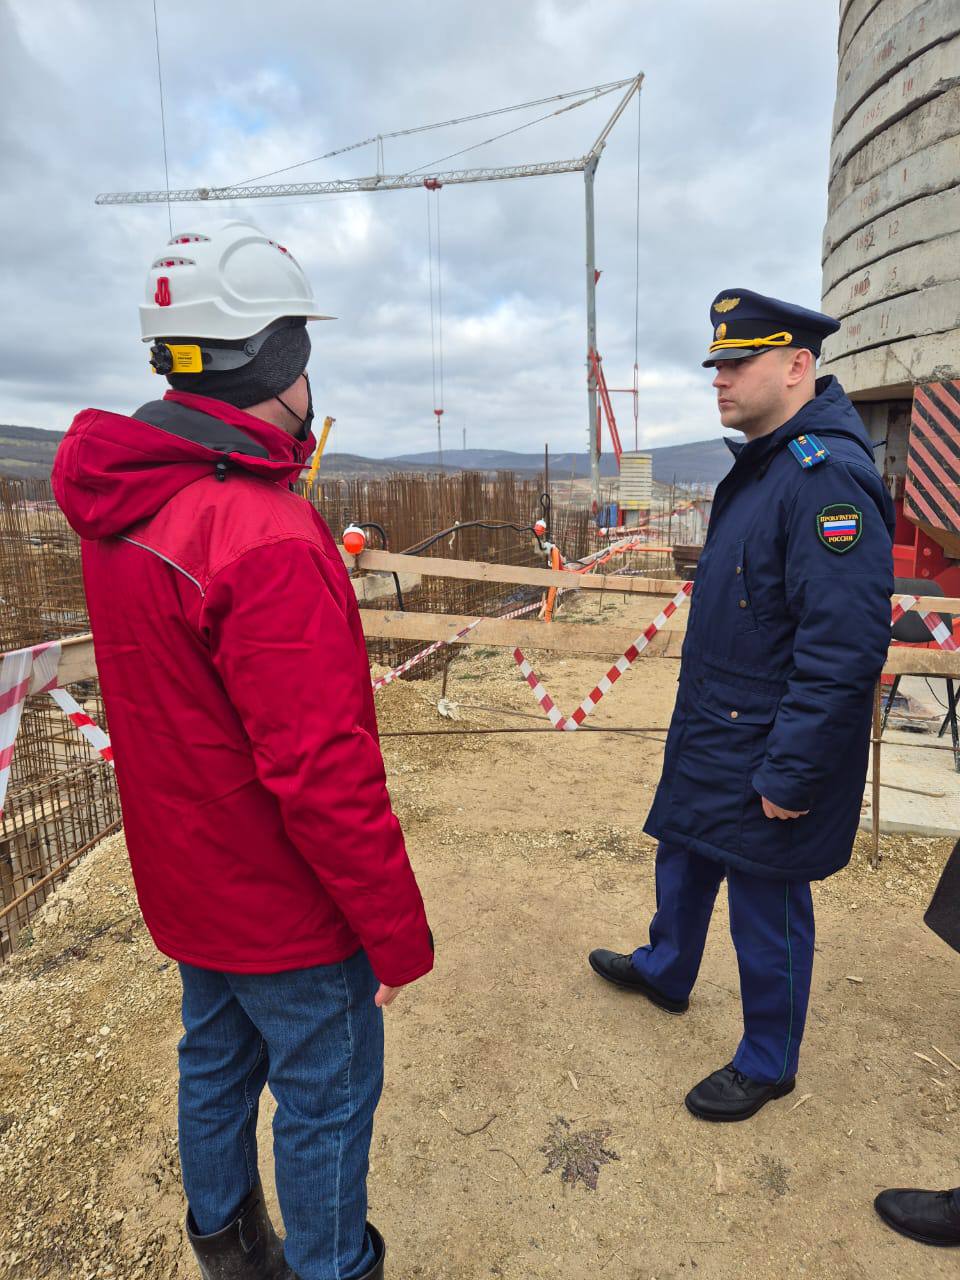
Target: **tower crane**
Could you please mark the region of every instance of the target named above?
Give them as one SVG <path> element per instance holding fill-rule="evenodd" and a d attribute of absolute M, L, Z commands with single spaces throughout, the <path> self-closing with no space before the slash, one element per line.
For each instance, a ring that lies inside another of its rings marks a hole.
<path fill-rule="evenodd" d="M 375 136 L 328 153 L 320 160 L 368 145 L 376 145 L 379 170 L 384 139 L 405 136 L 553 102 L 566 103 L 548 114 L 555 117 L 613 92 L 625 90 L 588 152 L 574 158 L 498 167 L 479 167 L 425 172 L 417 170 L 396 174 L 378 172 L 371 176 L 315 182 L 282 182 L 260 185 L 248 180 L 235 185 L 103 193 L 96 197 L 96 204 L 104 206 L 186 203 L 234 202 L 239 200 L 388 191 L 423 188 L 435 191 L 439 186 L 509 180 L 582 172 L 585 186 L 586 292 L 588 435 L 592 504 L 595 514 L 600 506 L 600 444 L 597 428 L 598 375 L 596 293 L 597 280 L 595 234 L 594 189 L 597 167 L 611 132 L 633 98 L 640 94 L 645 75 L 641 72 L 631 78 L 452 120 Z M 287 172 L 312 160 L 276 172 Z M 464 150 L 475 150 L 481 143 Z"/>

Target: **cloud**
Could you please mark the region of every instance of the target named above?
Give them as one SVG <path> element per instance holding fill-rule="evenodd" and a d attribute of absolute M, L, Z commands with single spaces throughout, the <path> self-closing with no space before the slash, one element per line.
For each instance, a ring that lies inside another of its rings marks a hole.
<path fill-rule="evenodd" d="M 174 187 L 227 183 L 274 171 L 362 138 L 646 72 L 642 106 L 631 106 L 608 139 L 596 183 L 599 342 L 610 383 L 631 386 L 636 342 L 640 379 L 639 444 L 678 442 L 718 433 L 708 372 L 700 370 L 710 298 L 723 286 L 747 286 L 816 305 L 835 67 L 836 1 L 809 0 L 799 21 L 793 8 L 750 0 L 724 12 L 703 0 L 667 5 L 650 0 L 543 0 L 443 6 L 412 0 L 402 6 L 275 0 L 265 21 L 262 3 L 235 0 L 228 8 L 169 0 L 159 7 L 169 170 Z M 163 188 L 163 169 L 153 25 L 149 7 L 116 0 L 9 0 L 0 9 L 0 244 L 4 307 L 0 316 L 0 420 L 62 428 L 87 403 L 125 412 L 158 392 L 138 336 L 137 308 L 148 261 L 169 234 L 165 206 L 95 208 L 97 191 Z M 464 424 L 472 446 L 567 449 L 586 443 L 583 180 L 574 175 L 446 187 L 439 197 L 443 269 L 445 426 L 457 444 Z M 173 207 L 174 226 L 198 226 L 231 214 L 253 219 L 293 249 L 337 323 L 315 327 L 312 371 L 319 411 L 337 416 L 335 447 L 381 456 L 434 445 L 425 193 L 408 192 Z M 445 157 L 554 110 L 552 105 L 383 142 L 384 171 L 403 173 L 424 165 L 510 164 L 584 154 L 617 100 L 610 96 L 450 160 Z M 370 174 L 379 160 L 375 144 L 290 172 L 297 181 Z M 637 135 L 640 129 L 639 324 L 635 335 Z M 630 397 L 615 402 L 626 442 L 633 444 Z"/>

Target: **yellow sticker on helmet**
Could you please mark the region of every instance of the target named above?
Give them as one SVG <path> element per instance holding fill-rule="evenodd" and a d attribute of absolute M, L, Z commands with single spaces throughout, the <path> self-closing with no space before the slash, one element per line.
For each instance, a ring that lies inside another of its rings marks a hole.
<path fill-rule="evenodd" d="M 203 367 L 201 349 L 196 345 L 182 345 L 166 344 L 171 354 L 173 365 L 171 372 L 175 374 L 194 373 L 202 373 Z"/>

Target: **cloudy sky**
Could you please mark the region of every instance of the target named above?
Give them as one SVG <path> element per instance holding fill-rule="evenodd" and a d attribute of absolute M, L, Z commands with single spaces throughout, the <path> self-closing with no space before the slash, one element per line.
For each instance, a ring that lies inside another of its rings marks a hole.
<path fill-rule="evenodd" d="M 597 176 L 598 341 L 611 386 L 630 385 L 634 360 L 636 167 L 640 148 L 640 447 L 702 439 L 718 431 L 708 373 L 698 366 L 708 337 L 707 305 L 718 290 L 742 285 L 817 306 L 836 57 L 837 0 L 742 0 L 732 7 L 701 0 L 512 0 L 333 4 L 323 0 L 164 0 L 158 7 L 171 186 L 236 183 L 371 136 L 646 73 L 640 108 L 633 104 L 612 133 Z M 152 0 L 0 0 L 0 422 L 61 429 L 87 404 L 125 412 L 157 393 L 139 337 L 137 311 L 147 265 L 169 234 L 165 206 L 97 208 L 96 193 L 164 186 Z M 446 445 L 476 447 L 582 449 L 586 439 L 583 181 L 579 174 L 446 187 L 440 196 Z M 332 448 L 380 457 L 434 446 L 425 191 L 173 206 L 174 231 L 236 214 L 256 222 L 295 251 L 336 324 L 315 325 L 311 372 L 318 412 L 338 418 Z M 435 167 L 536 162 L 584 154 L 617 101 L 608 96 Z M 543 107 L 385 143 L 385 171 L 406 173 L 544 115 Z M 303 181 L 375 173 L 374 147 L 294 170 Z M 616 397 L 626 446 L 633 444 L 630 397 Z"/>

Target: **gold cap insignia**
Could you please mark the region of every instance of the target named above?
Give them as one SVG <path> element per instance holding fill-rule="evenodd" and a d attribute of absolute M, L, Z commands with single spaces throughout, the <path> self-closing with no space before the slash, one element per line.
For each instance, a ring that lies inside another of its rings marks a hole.
<path fill-rule="evenodd" d="M 734 298 L 724 298 L 718 301 L 714 304 L 714 308 L 717 312 L 724 313 L 730 312 L 738 306 L 741 300 L 738 296 Z"/>
<path fill-rule="evenodd" d="M 715 340 L 721 340 L 726 337 L 727 327 L 725 323 L 721 323 L 716 327 L 715 334 Z"/>

